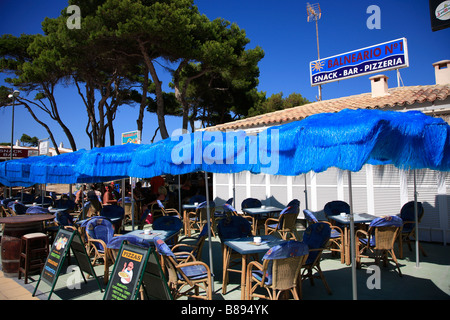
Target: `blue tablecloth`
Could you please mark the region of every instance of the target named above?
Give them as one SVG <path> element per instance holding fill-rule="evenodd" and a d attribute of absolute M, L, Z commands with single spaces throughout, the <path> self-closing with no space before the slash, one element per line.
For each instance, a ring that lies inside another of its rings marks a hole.
<path fill-rule="evenodd" d="M 114 240 L 107 244 L 107 248 L 118 249 L 117 246 L 120 243 L 122 239 L 126 241 L 129 236 L 134 236 L 138 238 L 146 244 L 150 246 L 154 246 L 153 240 L 156 236 L 165 241 L 166 242 L 175 236 L 179 233 L 179 231 L 171 230 L 150 230 L 150 234 L 145 234 L 143 230 L 135 230 L 123 235 L 117 236 L 114 237 Z"/>

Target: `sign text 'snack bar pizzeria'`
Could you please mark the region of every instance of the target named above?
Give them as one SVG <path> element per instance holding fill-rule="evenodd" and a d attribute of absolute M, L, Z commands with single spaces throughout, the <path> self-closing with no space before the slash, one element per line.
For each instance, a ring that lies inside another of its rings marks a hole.
<path fill-rule="evenodd" d="M 401 38 L 393 41 L 383 43 L 330 57 L 310 62 L 310 77 L 311 85 L 314 86 L 326 83 L 345 79 L 385 71 L 408 67 L 409 65 L 407 49 L 407 43 L 405 38 Z"/>

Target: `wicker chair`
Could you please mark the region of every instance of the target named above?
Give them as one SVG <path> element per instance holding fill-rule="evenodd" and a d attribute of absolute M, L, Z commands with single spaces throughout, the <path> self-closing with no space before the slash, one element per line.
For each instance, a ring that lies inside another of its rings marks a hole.
<path fill-rule="evenodd" d="M 328 243 L 330 239 L 331 233 L 331 228 L 329 224 L 325 222 L 318 222 L 308 226 L 303 235 L 303 242 L 308 246 L 309 250 L 309 255 L 305 263 L 302 268 L 301 275 L 302 279 L 309 279 L 311 284 L 314 285 L 314 278 L 318 278 L 321 279 L 329 295 L 332 293 L 330 288 L 326 280 L 320 267 L 320 263 L 321 257 L 323 250 L 328 247 Z M 317 275 L 312 274 L 316 270 Z"/>
<path fill-rule="evenodd" d="M 338 215 L 342 213 L 350 214 L 350 208 L 349 204 L 344 201 L 336 200 L 327 203 L 324 207 L 324 211 L 326 216 Z M 340 246 L 338 245 L 338 241 L 333 241 L 334 237 L 333 235 L 330 244 L 330 250 L 333 252 L 340 252 L 341 258 L 341 262 L 344 263 L 345 258 L 343 240 L 343 236 L 340 240 Z M 345 227 L 337 223 L 333 220 L 331 220 L 332 225 L 337 227 L 341 230 L 334 229 L 339 231 L 342 236 L 343 234 L 342 229 Z"/>
<path fill-rule="evenodd" d="M 282 239 L 287 240 L 300 240 L 296 228 L 296 223 L 299 212 L 299 204 L 298 199 L 296 203 L 291 201 L 292 205 L 287 207 L 283 209 L 278 218 L 270 218 L 266 219 L 265 224 L 265 234 L 268 235 L 274 233 L 279 233 Z M 287 237 L 290 236 L 290 238 Z"/>
<path fill-rule="evenodd" d="M 11 201 L 8 205 L 8 207 L 14 214 L 15 215 L 21 215 L 26 214 L 27 208 L 25 205 L 20 202 L 16 201 L 12 202 Z"/>
<path fill-rule="evenodd" d="M 290 291 L 295 300 L 299 300 L 301 295 L 298 294 L 297 283 L 301 268 L 308 256 L 308 246 L 303 243 L 295 241 L 288 241 L 269 249 L 263 258 L 263 263 L 253 261 L 249 263 L 247 271 L 247 298 L 251 300 L 256 297 L 273 300 L 278 300 L 282 292 Z M 264 288 L 267 292 L 266 296 L 255 291 L 259 288 Z"/>
<path fill-rule="evenodd" d="M 200 261 L 196 261 L 193 256 L 184 262 L 180 263 L 177 260 L 176 255 L 185 253 L 176 253 L 172 252 L 165 242 L 157 236 L 154 239 L 155 246 L 157 251 L 163 259 L 168 278 L 168 285 L 175 300 L 183 296 L 201 299 L 210 300 L 212 299 L 212 281 L 211 272 L 207 264 Z M 203 289 L 206 293 L 206 295 L 200 295 L 200 289 Z M 189 287 L 186 290 L 185 287 Z"/>
<path fill-rule="evenodd" d="M 334 225 L 327 221 L 320 221 L 320 223 L 326 223 L 330 225 L 331 231 L 329 245 L 328 249 L 334 252 L 339 252 L 341 259 L 341 263 L 345 263 L 344 239 L 343 230 L 339 227 Z M 303 209 L 304 215 L 309 224 L 319 223 L 319 221 L 314 214 L 309 209 Z"/>
<path fill-rule="evenodd" d="M 390 254 L 398 270 L 400 276 L 402 276 L 401 271 L 394 252 L 394 244 L 398 236 L 403 223 L 402 218 L 395 216 L 387 216 L 374 219 L 369 226 L 368 231 L 361 230 L 357 230 L 355 243 L 356 247 L 356 265 L 359 269 L 361 266 L 361 258 L 369 258 L 369 253 L 375 260 L 377 264 L 381 258 L 385 267 L 387 266 L 388 258 L 388 254 Z M 368 255 L 362 255 L 365 251 Z"/>
<path fill-rule="evenodd" d="M 174 208 L 165 208 L 164 204 L 159 200 L 156 201 L 159 207 L 160 208 L 163 215 L 164 216 L 177 216 L 181 221 L 182 219 L 182 217 L 180 213 Z"/>
<path fill-rule="evenodd" d="M 191 236 L 192 231 L 195 230 L 199 232 L 203 229 L 204 225 L 206 225 L 208 221 L 207 214 L 207 201 L 204 201 L 197 206 L 195 211 L 187 213 L 187 223 L 185 224 L 188 229 L 187 232 L 188 236 Z M 215 232 L 213 226 L 213 220 L 215 209 L 215 203 L 212 201 L 209 202 L 210 209 L 211 227 L 211 231 L 215 237 Z"/>
<path fill-rule="evenodd" d="M 247 198 L 242 201 L 241 206 L 241 211 L 246 208 L 260 208 L 262 205 L 261 201 L 257 199 L 253 198 Z M 262 226 L 264 226 L 264 218 L 259 216 L 252 216 L 252 222 L 253 220 L 252 229 L 252 234 L 255 235 L 257 234 L 257 230 Z"/>
<path fill-rule="evenodd" d="M 104 264 L 104 281 L 105 285 L 108 281 L 109 275 L 109 266 L 113 263 L 113 258 L 111 253 L 107 245 L 114 236 L 114 228 L 112 224 L 108 219 L 102 217 L 98 217 L 100 218 L 91 219 L 86 223 L 87 251 L 88 255 L 92 258 L 92 264 L 93 266 L 97 265 L 99 260 L 102 259 Z"/>
<path fill-rule="evenodd" d="M 170 244 L 173 245 L 177 244 L 179 231 L 182 229 L 183 225 L 182 221 L 177 217 L 175 216 L 162 216 L 154 221 L 152 225 L 152 229 L 155 230 L 168 230 L 166 231 L 172 230 L 177 232 L 176 236 L 171 239 L 170 240 Z"/>
<path fill-rule="evenodd" d="M 176 245 L 171 248 L 173 252 L 177 254 L 176 259 L 177 257 L 178 262 L 182 262 L 188 260 L 192 256 L 198 261 L 202 261 L 202 250 L 206 239 L 208 235 L 207 231 L 207 227 L 203 227 L 202 231 L 199 233 L 197 237 L 185 237 L 180 240 Z M 184 252 L 184 254 L 178 254 L 179 252 Z"/>
<path fill-rule="evenodd" d="M 398 237 L 399 253 L 399 258 L 402 259 L 403 257 L 403 244 L 405 241 L 408 245 L 410 251 L 412 251 L 411 242 L 411 238 L 415 239 L 416 226 L 415 222 L 414 201 L 411 201 L 402 206 L 400 213 L 400 216 L 403 221 L 403 226 L 400 233 Z M 417 202 L 418 214 L 418 222 L 420 223 L 422 218 L 424 214 L 424 210 L 423 206 L 421 202 Z M 424 256 L 428 256 L 427 255 L 419 242 L 419 248 Z"/>
<path fill-rule="evenodd" d="M 256 235 L 256 230 L 254 229 L 255 221 L 254 217 L 250 215 L 246 215 L 245 213 L 238 213 L 236 209 L 230 204 L 224 204 L 223 208 L 226 216 L 236 216 L 241 217 L 249 222 L 249 223 L 251 227 L 251 233 L 254 235 Z"/>

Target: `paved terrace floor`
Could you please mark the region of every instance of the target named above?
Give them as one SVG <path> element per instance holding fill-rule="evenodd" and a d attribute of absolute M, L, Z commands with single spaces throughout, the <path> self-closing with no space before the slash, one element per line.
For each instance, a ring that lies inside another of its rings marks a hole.
<path fill-rule="evenodd" d="M 419 268 L 416 267 L 414 246 L 412 253 L 405 244 L 404 252 L 406 257 L 398 260 L 404 277 L 400 277 L 394 268 L 392 263 L 386 268 L 380 265 L 381 276 L 379 280 L 380 289 L 369 289 L 367 284 L 373 283 L 372 273 L 368 272 L 367 268 L 374 260 L 363 259 L 362 269 L 357 269 L 357 286 L 358 300 L 450 300 L 450 246 L 445 246 L 441 244 L 424 242 L 422 245 L 428 256 L 420 256 Z M 303 281 L 303 300 L 352 300 L 352 284 L 351 267 L 341 264 L 338 256 L 332 256 L 330 252 L 324 252 L 321 264 L 322 269 L 332 291 L 332 295 L 328 295 L 322 283 L 318 278 L 313 287 L 309 281 Z M 104 293 L 100 291 L 94 278 L 88 278 L 85 284 L 81 278 L 78 286 L 73 281 L 73 274 L 67 272 L 67 263 L 56 284 L 51 300 L 102 300 Z M 40 275 L 33 275 L 26 285 L 23 279 L 5 277 L 0 271 L 0 300 L 47 300 L 51 287 L 41 281 L 38 288 L 36 296 L 31 297 Z M 213 249 L 214 281 L 213 300 L 240 300 L 240 274 L 230 273 L 230 281 L 227 294 L 222 295 L 222 259 L 219 238 L 215 237 L 212 242 Z M 103 266 L 96 266 L 95 271 L 103 287 Z M 203 251 L 203 261 L 209 262 L 207 241 Z M 66 284 L 71 284 L 76 287 L 70 290 Z M 302 227 L 298 226 L 301 234 Z"/>

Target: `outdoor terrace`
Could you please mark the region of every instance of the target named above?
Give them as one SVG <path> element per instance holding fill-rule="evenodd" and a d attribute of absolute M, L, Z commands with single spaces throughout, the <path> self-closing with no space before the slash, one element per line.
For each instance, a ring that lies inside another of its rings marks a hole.
<path fill-rule="evenodd" d="M 420 256 L 419 268 L 416 267 L 414 246 L 411 252 L 405 244 L 404 259 L 398 259 L 403 276 L 401 278 L 391 263 L 386 269 L 380 264 L 381 275 L 379 281 L 380 289 L 369 289 L 367 284 L 373 283 L 373 273 L 368 271 L 367 267 L 374 263 L 373 260 L 363 259 L 362 268 L 356 270 L 358 300 L 450 300 L 450 247 L 439 243 L 433 243 L 421 242 L 428 256 Z M 332 291 L 332 295 L 328 295 L 320 279 L 316 279 L 313 287 L 307 279 L 302 285 L 303 300 L 353 300 L 351 267 L 341 263 L 338 256 L 333 257 L 330 252 L 324 252 L 321 267 Z M 86 285 L 80 276 L 79 289 L 68 289 L 67 284 L 75 286 L 73 274 L 67 272 L 67 263 L 65 263 L 50 300 L 102 300 L 104 293 L 99 290 L 96 281 L 92 278 L 88 278 Z M 23 279 L 6 278 L 0 273 L 0 300 L 26 300 L 36 299 L 47 300 L 51 288 L 41 281 L 36 296 L 31 297 L 40 275 L 33 275 L 26 286 Z M 232 301 L 240 300 L 240 274 L 230 273 L 230 278 L 227 294 L 222 295 L 222 254 L 218 237 L 213 237 L 212 242 L 214 281 L 213 300 Z M 103 265 L 95 267 L 96 273 L 103 288 Z M 208 263 L 208 243 L 205 243 L 202 260 Z M 298 224 L 300 234 L 304 229 L 302 225 Z M 75 263 L 75 259 L 71 259 L 72 263 Z"/>

